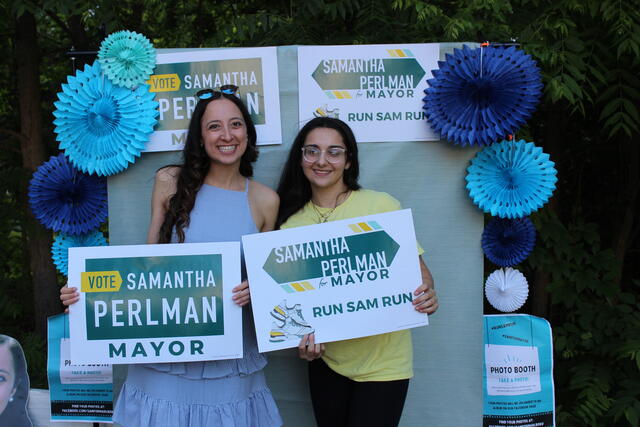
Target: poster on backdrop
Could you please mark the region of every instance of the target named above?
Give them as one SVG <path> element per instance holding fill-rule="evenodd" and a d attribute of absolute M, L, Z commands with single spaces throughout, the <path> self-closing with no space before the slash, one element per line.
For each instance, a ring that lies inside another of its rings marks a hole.
<path fill-rule="evenodd" d="M 395 44 L 388 45 L 310 46 L 301 46 L 298 50 L 299 108 L 300 128 L 313 117 L 329 116 L 343 120 L 352 128 L 359 142 L 398 141 L 428 141 L 440 139 L 429 127 L 423 108 L 423 90 L 427 88 L 427 79 L 432 77 L 431 70 L 438 68 L 439 44 Z"/>
<path fill-rule="evenodd" d="M 70 354 L 69 323 L 67 314 L 59 314 L 48 318 L 48 350 L 47 373 L 50 393 L 51 421 L 82 422 L 100 422 L 111 423 L 113 411 L 113 385 L 112 364 L 102 364 L 80 365 L 71 362 Z"/>
<path fill-rule="evenodd" d="M 157 66 L 147 83 L 150 87 L 150 91 L 156 94 L 155 100 L 159 103 L 159 111 L 158 124 L 148 143 L 145 151 L 149 152 L 182 150 L 186 139 L 188 125 L 193 111 L 198 101 L 196 94 L 199 90 L 209 88 L 217 90 L 222 86 L 230 84 L 238 86 L 238 95 L 246 106 L 256 127 L 258 144 L 282 144 L 277 61 L 277 51 L 275 47 L 254 48 L 218 49 L 214 50 L 198 49 L 190 51 L 157 54 Z"/>
<path fill-rule="evenodd" d="M 283 230 L 244 236 L 242 240 L 251 292 L 253 312 L 259 350 L 265 352 L 298 346 L 302 335 L 314 332 L 317 342 L 328 342 L 373 335 L 427 325 L 428 317 L 414 310 L 412 303 L 413 293 L 421 283 L 417 246 L 411 211 L 407 209 L 397 211 Z"/>
<path fill-rule="evenodd" d="M 80 300 L 70 307 L 70 339 L 71 361 L 75 364 L 100 363 L 143 363 L 214 360 L 241 358 L 243 354 L 241 308 L 232 301 L 232 289 L 241 282 L 240 249 L 238 242 L 216 243 L 164 244 L 74 248 L 69 249 L 69 267 L 68 284 L 80 290 Z"/>
<path fill-rule="evenodd" d="M 515 426 L 522 427 L 548 427 L 555 426 L 555 416 L 553 374 L 553 351 L 550 324 L 544 319 L 528 315 L 484 315 L 485 334 L 484 374 L 483 378 L 484 412 L 483 427 Z"/>

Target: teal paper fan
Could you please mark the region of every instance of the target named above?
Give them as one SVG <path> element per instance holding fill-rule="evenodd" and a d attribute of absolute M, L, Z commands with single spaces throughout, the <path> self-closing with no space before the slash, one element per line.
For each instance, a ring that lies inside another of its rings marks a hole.
<path fill-rule="evenodd" d="M 154 47 L 148 39 L 142 35 L 138 33 L 130 31 L 121 31 L 113 33 L 103 40 L 98 53 L 98 60 L 108 78 L 115 84 L 128 88 L 132 88 L 148 80 L 156 64 L 156 55 Z"/>
<path fill-rule="evenodd" d="M 57 235 L 54 241 L 51 249 L 53 262 L 58 270 L 67 277 L 68 273 L 68 249 L 74 247 L 83 247 L 106 246 L 107 242 L 103 235 L 100 231 L 95 231 L 77 235 L 70 235 L 62 233 Z"/>
<path fill-rule="evenodd" d="M 557 180 L 555 166 L 548 155 L 532 143 L 521 141 L 504 141 L 490 145 L 477 153 L 467 170 L 466 181 L 470 196 L 477 205 L 486 213 L 503 218 L 521 218 L 529 215 L 543 206 L 552 195 Z"/>
<path fill-rule="evenodd" d="M 62 84 L 62 92 L 58 93 L 58 101 L 55 102 L 54 123 L 59 145 L 74 166 L 86 173 L 107 176 L 121 172 L 134 162 L 144 148 L 157 122 L 158 104 L 146 84 L 139 85 L 136 89 L 132 90 L 116 86 L 102 74 L 100 65 L 97 60 L 93 65 L 85 65 L 85 69 L 77 72 L 75 76 L 68 76 L 68 84 Z"/>

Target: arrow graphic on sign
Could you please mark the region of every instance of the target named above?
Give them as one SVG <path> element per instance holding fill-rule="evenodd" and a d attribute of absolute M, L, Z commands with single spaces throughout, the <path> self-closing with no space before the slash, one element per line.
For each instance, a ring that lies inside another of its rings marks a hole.
<path fill-rule="evenodd" d="M 383 230 L 368 233 L 346 236 L 345 238 L 349 251 L 339 254 L 333 253 L 306 259 L 302 257 L 278 263 L 277 259 L 276 248 L 272 249 L 262 269 L 279 284 L 303 281 L 323 276 L 323 260 L 326 269 L 326 262 L 340 258 L 348 259 L 351 266 L 363 265 L 368 262 L 362 258 L 377 253 L 383 253 L 387 266 L 391 265 L 399 248 L 398 244 Z M 298 245 L 312 245 L 316 242 L 306 242 Z"/>

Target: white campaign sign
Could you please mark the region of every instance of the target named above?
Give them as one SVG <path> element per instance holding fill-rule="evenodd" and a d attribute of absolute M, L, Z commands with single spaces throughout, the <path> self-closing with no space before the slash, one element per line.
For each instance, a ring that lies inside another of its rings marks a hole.
<path fill-rule="evenodd" d="M 80 290 L 80 300 L 70 307 L 70 364 L 80 364 L 174 362 L 241 358 L 243 354 L 241 308 L 232 301 L 232 289 L 240 283 L 240 242 L 211 243 L 166 244 L 70 248 L 68 285 Z"/>
<path fill-rule="evenodd" d="M 145 152 L 168 151 L 175 151 L 183 148 L 191 115 L 198 101 L 196 94 L 200 89 L 210 89 L 219 90 L 221 86 L 230 84 L 238 86 L 238 95 L 247 107 L 256 128 L 258 145 L 282 143 L 277 57 L 277 49 L 273 47 L 256 48 L 204 49 L 158 54 L 156 68 L 148 83 L 159 104 L 158 124 L 146 147 Z"/>
<path fill-rule="evenodd" d="M 424 90 L 428 87 L 427 80 L 432 77 L 431 71 L 438 68 L 439 44 L 400 44 L 396 45 L 304 46 L 298 48 L 299 108 L 300 128 L 313 117 L 327 116 L 341 119 L 350 126 L 359 142 L 399 141 L 428 141 L 440 139 L 429 127 L 423 108 Z"/>
<path fill-rule="evenodd" d="M 411 210 L 397 211 L 265 233 L 243 236 L 243 246 L 252 298 L 252 306 L 259 350 L 263 352 L 298 346 L 303 334 L 314 332 L 317 342 L 328 342 L 373 335 L 421 326 L 429 324 L 427 316 L 416 311 L 412 304 L 413 292 L 422 283 Z"/>

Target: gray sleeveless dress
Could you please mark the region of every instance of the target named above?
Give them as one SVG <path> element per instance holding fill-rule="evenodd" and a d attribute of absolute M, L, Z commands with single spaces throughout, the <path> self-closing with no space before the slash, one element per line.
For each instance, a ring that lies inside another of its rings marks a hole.
<path fill-rule="evenodd" d="M 282 426 L 282 421 L 271 393 L 266 385 L 263 370 L 267 359 L 258 352 L 250 306 L 243 307 L 243 343 L 244 357 L 239 359 L 215 361 L 135 365 L 129 365 L 127 378 L 115 407 L 114 420 L 125 427 L 181 427 L 185 426 L 194 427 L 216 426 L 233 427 L 267 427 Z M 190 226 L 185 231 L 185 243 L 225 241 L 240 241 L 242 235 L 258 232 L 252 217 L 248 199 L 248 179 L 244 192 L 226 190 L 204 184 L 197 194 L 195 205 L 190 216 Z M 246 278 L 243 260 L 242 277 Z"/>

